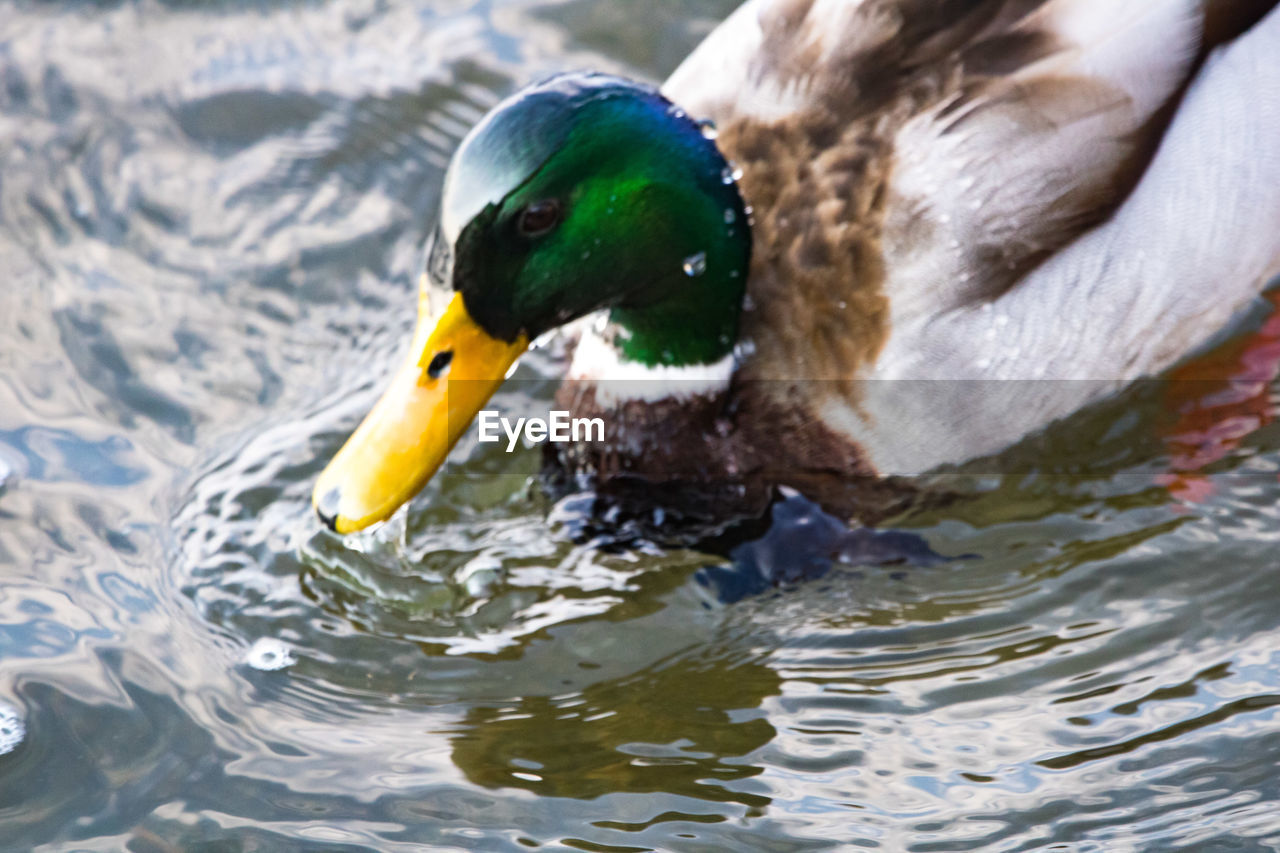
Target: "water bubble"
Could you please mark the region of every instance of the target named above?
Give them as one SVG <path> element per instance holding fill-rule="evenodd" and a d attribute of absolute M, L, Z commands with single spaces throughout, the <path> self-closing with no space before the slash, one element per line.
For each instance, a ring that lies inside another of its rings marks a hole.
<path fill-rule="evenodd" d="M 724 222 L 729 225 L 734 224 L 737 218 L 736 212 L 731 208 L 727 208 L 724 213 Z"/>
<path fill-rule="evenodd" d="M 707 266 L 706 252 L 700 252 L 685 259 L 683 263 L 683 270 L 687 277 L 697 277 L 702 275 L 706 272 Z"/>
<path fill-rule="evenodd" d="M 6 704 L 0 702 L 0 756 L 8 753 L 17 748 L 25 738 L 25 723 L 17 710 Z"/>
<path fill-rule="evenodd" d="M 700 119 L 697 123 L 702 135 L 709 140 L 715 140 L 718 136 L 718 130 L 714 122 L 710 119 Z"/>
<path fill-rule="evenodd" d="M 721 173 L 722 182 L 726 185 L 731 185 L 740 180 L 743 176 L 743 171 L 731 163 L 723 169 Z"/>
<path fill-rule="evenodd" d="M 255 669 L 262 671 L 277 671 L 293 665 L 296 661 L 288 645 L 282 641 L 274 638 L 259 638 L 249 650 L 245 657 L 245 662 Z"/>

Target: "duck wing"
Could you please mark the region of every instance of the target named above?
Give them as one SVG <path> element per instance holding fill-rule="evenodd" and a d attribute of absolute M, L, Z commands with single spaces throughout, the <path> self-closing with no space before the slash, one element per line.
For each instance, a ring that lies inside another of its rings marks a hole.
<path fill-rule="evenodd" d="M 749 124 L 797 139 L 791 146 L 819 172 L 810 182 L 850 188 L 873 201 L 844 207 L 842 216 L 878 219 L 869 225 L 886 274 L 883 284 L 901 318 L 997 297 L 1053 253 L 1111 214 L 1140 178 L 1185 86 L 1209 48 L 1246 30 L 1275 0 L 950 0 L 753 0 L 743 5 L 689 57 L 665 85 L 667 94 L 690 111 L 725 126 Z M 862 157 L 861 175 L 847 175 L 848 152 Z M 777 194 L 766 188 L 757 209 L 774 202 Z M 866 152 L 868 136 L 881 136 L 877 152 Z M 760 165 L 744 150 L 748 175 Z M 777 174 L 770 183 L 777 186 L 791 176 Z M 811 127 L 807 141 L 795 128 Z M 766 242 L 776 234 L 765 222 Z"/>
<path fill-rule="evenodd" d="M 666 84 L 669 97 L 718 123 L 722 148 L 743 167 L 743 194 L 755 208 L 756 250 L 748 289 L 756 308 L 744 314 L 744 334 L 755 347 L 735 375 L 743 382 L 757 378 L 850 439 L 880 473 L 910 474 L 995 451 L 1138 377 L 1161 371 L 1219 330 L 1280 267 L 1280 68 L 1280 9 L 1274 0 L 1006 0 L 1002 2 L 883 0 L 750 0 L 696 50 Z M 1042 379 L 1093 382 L 905 382 L 860 380 Z"/>

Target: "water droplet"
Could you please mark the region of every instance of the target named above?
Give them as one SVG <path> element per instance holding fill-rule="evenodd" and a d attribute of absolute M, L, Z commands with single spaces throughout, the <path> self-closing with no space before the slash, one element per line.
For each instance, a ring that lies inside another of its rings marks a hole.
<path fill-rule="evenodd" d="M 548 347 L 557 339 L 560 334 L 559 328 L 554 328 L 540 335 L 531 342 L 530 347 L 531 350 L 538 350 Z"/>
<path fill-rule="evenodd" d="M 697 277 L 702 275 L 706 272 L 707 266 L 706 252 L 700 252 L 685 259 L 683 266 L 683 270 L 687 277 Z"/>
<path fill-rule="evenodd" d="M 607 314 L 601 313 L 594 322 L 593 327 L 594 332 L 598 335 L 603 335 L 607 328 L 608 327 L 609 319 Z"/>
<path fill-rule="evenodd" d="M 730 225 L 736 223 L 737 216 L 735 212 L 732 208 L 727 208 L 724 213 L 724 223 Z"/>
<path fill-rule="evenodd" d="M 673 104 L 668 109 L 668 115 L 677 118 L 683 118 L 687 115 L 685 111 L 678 106 Z"/>
<path fill-rule="evenodd" d="M 280 640 L 272 638 L 259 638 L 249 650 L 245 657 L 245 662 L 255 669 L 262 671 L 277 671 L 296 664 L 296 660 L 287 644 Z"/>
<path fill-rule="evenodd" d="M 585 261 L 589 259 L 592 253 L 588 250 L 584 250 L 581 255 L 581 260 Z"/>
<path fill-rule="evenodd" d="M 17 710 L 6 704 L 0 703 L 0 756 L 13 751 L 25 739 L 25 723 Z"/>
<path fill-rule="evenodd" d="M 740 180 L 743 176 L 742 170 L 731 163 L 723 169 L 721 173 L 722 182 L 726 185 L 731 185 Z"/>
<path fill-rule="evenodd" d="M 718 135 L 718 130 L 714 122 L 710 119 L 700 119 L 697 123 L 702 134 L 707 140 L 715 140 Z"/>

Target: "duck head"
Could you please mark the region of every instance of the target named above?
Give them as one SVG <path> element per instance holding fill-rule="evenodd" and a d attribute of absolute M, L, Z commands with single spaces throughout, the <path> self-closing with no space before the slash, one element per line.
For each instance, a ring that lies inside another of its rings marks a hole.
<path fill-rule="evenodd" d="M 339 533 L 351 533 L 388 518 L 424 486 L 534 337 L 595 311 L 608 310 L 617 359 L 652 368 L 710 365 L 729 357 L 735 344 L 751 252 L 746 213 L 730 167 L 705 129 L 649 86 L 602 74 L 567 74 L 531 86 L 496 106 L 466 137 L 451 162 L 444 184 L 438 227 L 429 247 L 417 327 L 409 356 L 378 403 L 321 474 L 312 501 L 323 522 Z M 452 293 L 442 311 L 430 304 L 431 291 Z"/>

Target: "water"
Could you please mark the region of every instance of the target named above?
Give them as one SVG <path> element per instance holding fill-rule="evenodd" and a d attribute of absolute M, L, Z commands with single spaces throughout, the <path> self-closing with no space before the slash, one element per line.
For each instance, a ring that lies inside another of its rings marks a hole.
<path fill-rule="evenodd" d="M 0 850 L 109 850 L 730 849 L 1030 850 L 1254 850 L 1280 847 L 1280 585 L 1273 582 L 1280 529 L 1280 392 L 1259 346 L 1240 362 L 1266 375 L 1198 421 L 1153 387 L 1081 416 L 1002 462 L 954 474 L 961 501 L 899 521 L 939 553 L 977 558 L 910 567 L 838 565 L 819 580 L 721 605 L 696 579 L 724 558 L 700 549 L 595 540 L 573 498 L 556 504 L 528 484 L 538 457 L 472 445 L 391 528 L 345 545 L 317 528 L 306 506 L 310 483 L 377 392 L 412 325 L 412 286 L 448 152 L 478 115 L 519 82 L 559 68 L 587 65 L 660 79 L 733 3 L 438 2 L 411 4 L 6 3 L 0 7 L 0 417 Z M 558 355 L 555 343 L 535 351 L 500 404 L 550 398 Z"/>

